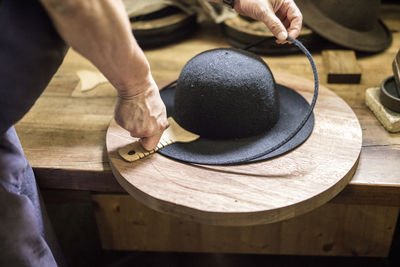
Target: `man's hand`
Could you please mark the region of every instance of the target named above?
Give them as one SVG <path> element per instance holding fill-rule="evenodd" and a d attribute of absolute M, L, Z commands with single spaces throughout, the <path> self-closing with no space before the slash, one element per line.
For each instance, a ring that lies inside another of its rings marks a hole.
<path fill-rule="evenodd" d="M 134 38 L 124 6 L 121 0 L 40 0 L 50 16 L 56 28 L 65 41 L 78 52 L 91 61 L 104 75 L 118 91 L 120 97 L 116 108 L 115 119 L 121 126 L 130 132 L 132 136 L 141 138 L 144 149 L 151 150 L 155 148 L 163 132 L 168 126 L 166 117 L 165 106 L 160 97 L 158 89 L 151 75 L 149 64 L 143 52 Z"/>
<path fill-rule="evenodd" d="M 131 136 L 140 138 L 142 146 L 147 150 L 151 150 L 156 147 L 163 132 L 168 126 L 168 122 L 166 118 L 166 108 L 160 97 L 158 88 L 153 79 L 150 77 L 149 82 L 145 86 L 143 91 L 135 95 L 123 95 L 119 94 L 118 102 L 115 111 L 115 120 L 119 125 L 130 132 Z"/>
<path fill-rule="evenodd" d="M 282 43 L 284 43 L 288 36 L 292 38 L 297 38 L 300 32 L 302 25 L 302 14 L 296 5 L 293 0 L 235 0 L 235 10 L 240 14 L 248 16 L 256 20 L 264 22 L 278 40 Z"/>

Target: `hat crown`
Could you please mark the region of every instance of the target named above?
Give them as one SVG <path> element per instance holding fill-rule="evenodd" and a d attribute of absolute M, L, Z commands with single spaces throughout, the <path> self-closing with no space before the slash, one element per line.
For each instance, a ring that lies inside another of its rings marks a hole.
<path fill-rule="evenodd" d="M 279 99 L 273 75 L 264 61 L 258 56 L 243 50 L 226 48 L 206 51 L 194 57 L 184 66 L 177 83 L 175 95 L 174 114 L 175 119 L 182 127 L 203 137 L 219 139 L 241 138 L 260 134 L 272 128 L 279 119 Z"/>
<path fill-rule="evenodd" d="M 360 31 L 367 31 L 372 30 L 378 19 L 379 15 L 380 0 L 312 0 L 314 6 L 318 8 L 321 12 L 331 19 L 345 27 Z"/>

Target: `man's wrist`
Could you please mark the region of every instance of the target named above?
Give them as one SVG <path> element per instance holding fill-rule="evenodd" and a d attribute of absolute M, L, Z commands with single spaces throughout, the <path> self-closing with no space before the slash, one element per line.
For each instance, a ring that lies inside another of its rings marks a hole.
<path fill-rule="evenodd" d="M 118 65 L 119 70 L 116 74 L 114 81 L 116 83 L 111 82 L 121 95 L 127 95 L 132 96 L 137 94 L 144 90 L 145 87 L 147 87 L 154 82 L 153 78 L 151 74 L 150 65 L 140 47 L 135 43 L 134 43 L 133 47 L 125 57 L 121 59 Z"/>
<path fill-rule="evenodd" d="M 117 88 L 118 94 L 120 96 L 123 98 L 130 98 L 135 97 L 145 92 L 150 88 L 154 88 L 154 81 L 151 75 L 151 74 L 148 75 L 144 77 L 136 78 L 135 78 L 125 84 L 119 88 Z"/>

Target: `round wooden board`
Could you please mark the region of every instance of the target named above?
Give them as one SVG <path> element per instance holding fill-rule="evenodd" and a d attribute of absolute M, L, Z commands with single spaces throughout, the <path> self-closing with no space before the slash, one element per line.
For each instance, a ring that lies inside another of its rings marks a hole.
<path fill-rule="evenodd" d="M 157 153 L 151 156 L 132 163 L 124 161 L 118 154 L 117 150 L 135 140 L 112 120 L 107 133 L 107 150 L 114 175 L 123 188 L 142 203 L 156 210 L 201 223 L 216 225 L 252 225 L 276 222 L 296 216 L 312 210 L 322 205 L 331 199 L 345 187 L 355 172 L 362 144 L 362 134 L 360 125 L 356 116 L 348 105 L 334 93 L 322 85 L 315 110 L 315 125 L 313 133 L 305 143 L 290 153 L 268 161 L 243 165 L 225 166 L 192 165 L 172 160 Z M 296 89 L 310 102 L 313 92 L 313 82 L 296 76 L 285 74 L 274 74 L 277 82 Z"/>

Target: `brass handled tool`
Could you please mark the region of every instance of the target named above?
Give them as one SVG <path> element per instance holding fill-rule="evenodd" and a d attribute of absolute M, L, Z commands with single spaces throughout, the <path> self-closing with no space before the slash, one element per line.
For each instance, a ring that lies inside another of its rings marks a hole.
<path fill-rule="evenodd" d="M 120 156 L 128 162 L 132 162 L 148 156 L 149 155 L 164 147 L 177 142 L 185 142 L 183 143 L 191 142 L 197 140 L 200 136 L 196 134 L 190 132 L 184 129 L 171 117 L 169 117 L 168 121 L 170 125 L 164 132 L 156 148 L 150 151 L 145 150 L 142 146 L 139 141 L 137 141 L 119 149 L 118 152 Z"/>

